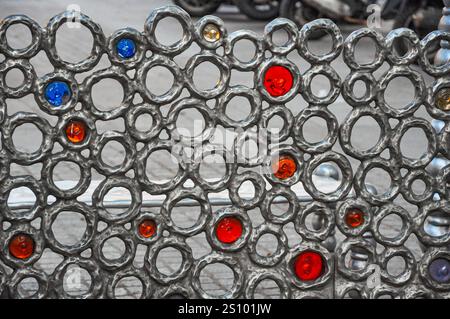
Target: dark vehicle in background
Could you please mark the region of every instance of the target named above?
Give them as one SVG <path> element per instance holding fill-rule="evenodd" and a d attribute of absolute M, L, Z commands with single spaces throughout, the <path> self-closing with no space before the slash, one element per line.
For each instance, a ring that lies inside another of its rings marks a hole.
<path fill-rule="evenodd" d="M 217 11 L 221 4 L 232 4 L 232 0 L 224 0 L 226 1 L 220 0 L 173 0 L 173 3 L 179 6 L 188 12 L 192 16 L 196 17 L 200 17 L 206 15 L 212 14 Z"/>
<path fill-rule="evenodd" d="M 210 14 L 214 14 L 222 4 L 229 5 L 236 5 L 243 14 L 252 19 L 259 20 L 270 20 L 279 16 L 279 9 L 280 1 L 276 0 L 173 0 L 174 4 L 178 5 L 188 12 L 191 16 L 199 17 Z"/>
<path fill-rule="evenodd" d="M 402 3 L 395 21 L 393 29 L 405 27 L 415 31 L 421 39 L 428 34 L 436 29 L 442 16 L 442 9 L 443 7 L 442 0 L 419 0 L 415 1 L 401 0 Z M 403 55 L 407 52 L 409 44 L 405 41 L 398 41 L 394 44 L 395 48 L 399 55 Z M 429 60 L 432 61 L 441 44 L 435 43 L 427 53 Z"/>
<path fill-rule="evenodd" d="M 319 18 L 329 18 L 337 22 L 366 25 L 368 19 L 378 8 L 381 20 L 394 20 L 393 29 L 405 27 L 413 30 L 422 38 L 437 28 L 442 14 L 442 0 L 172 0 L 175 4 L 183 8 L 193 16 L 199 17 L 214 13 L 222 5 L 236 5 L 242 13 L 255 20 L 270 20 L 280 16 L 287 18 L 295 22 L 300 27 L 309 22 Z M 409 45 L 407 40 L 400 40 L 395 42 L 395 49 L 400 56 L 406 53 Z M 438 42 L 429 50 L 428 54 L 431 61 L 439 47 Z M 310 35 L 310 39 L 318 39 L 325 35 L 321 30 Z"/>
<path fill-rule="evenodd" d="M 279 16 L 279 7 L 281 1 L 267 0 L 235 0 L 234 2 L 241 12 L 246 15 L 250 18 L 256 20 L 270 20 L 275 18 Z"/>
<path fill-rule="evenodd" d="M 371 5 L 379 5 L 380 11 L 380 18 L 384 20 L 390 20 L 394 19 L 394 28 L 406 27 L 415 31 L 421 38 L 430 32 L 436 29 L 442 14 L 442 0 L 326 0 L 281 0 L 280 7 L 280 15 L 290 19 L 295 22 L 301 27 L 306 23 L 318 18 L 329 18 L 337 22 L 341 22 L 361 24 L 366 24 L 366 20 L 373 12 Z M 399 53 L 407 51 L 406 44 L 399 41 L 400 45 L 395 46 Z M 319 38 L 325 34 L 322 33 L 315 33 L 312 38 Z"/>

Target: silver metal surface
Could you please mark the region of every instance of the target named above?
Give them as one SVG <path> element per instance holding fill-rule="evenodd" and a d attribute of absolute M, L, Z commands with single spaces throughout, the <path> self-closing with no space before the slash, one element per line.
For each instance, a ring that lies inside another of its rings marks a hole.
<path fill-rule="evenodd" d="M 442 169 L 442 174 L 431 175 L 425 169 L 436 157 L 449 158 L 449 113 L 436 108 L 435 101 L 439 89 L 450 87 L 449 74 L 450 64 L 430 65 L 425 53 L 432 41 L 450 40 L 448 31 L 435 31 L 421 41 L 411 30 L 397 29 L 384 36 L 371 29 L 359 29 L 344 39 L 338 27 L 328 19 L 315 20 L 300 29 L 288 19 L 276 19 L 267 25 L 263 37 L 244 30 L 228 34 L 223 22 L 217 17 L 207 16 L 194 23 L 186 12 L 173 5 L 153 10 L 141 31 L 128 28 L 114 32 L 109 38 L 104 35 L 101 27 L 83 14 L 79 22 L 92 33 L 94 44 L 90 56 L 78 63 L 63 61 L 55 46 L 57 29 L 72 18 L 70 11 L 53 17 L 44 29 L 26 16 L 5 17 L 0 27 L 0 52 L 5 58 L 0 64 L 0 118 L 2 147 L 0 153 L 0 295 L 7 298 L 21 298 L 20 283 L 31 276 L 39 284 L 33 298 L 116 298 L 117 283 L 127 277 L 137 278 L 142 284 L 141 298 L 186 297 L 252 298 L 261 281 L 272 280 L 279 289 L 281 298 L 342 298 L 348 295 L 375 298 L 387 295 L 398 298 L 450 297 L 450 282 L 439 283 L 430 276 L 429 266 L 437 258 L 450 260 L 448 220 L 448 167 Z M 75 245 L 58 242 L 52 229 L 56 217 L 64 211 L 76 211 L 87 221 L 85 233 Z M 161 148 L 175 154 L 179 169 L 175 178 L 157 183 L 148 178 L 145 163 L 152 153 Z M 124 99 L 118 107 L 107 111 L 98 109 L 93 102 L 90 90 L 102 79 L 116 79 L 124 88 Z M 254 162 L 242 155 L 243 144 L 264 129 L 276 114 L 285 121 L 276 144 L 273 135 L 268 135 L 269 144 Z M 224 264 L 232 270 L 232 284 L 223 295 L 211 295 L 204 287 L 200 274 L 213 264 Z M 293 73 L 293 88 L 280 97 L 271 96 L 262 83 L 267 70 L 274 65 L 283 65 Z M 352 130 L 357 120 L 367 116 L 377 121 L 381 133 L 378 142 L 368 150 L 352 144 Z M 403 108 L 392 107 L 384 96 L 390 81 L 400 76 L 409 79 L 415 86 L 415 98 Z M 309 282 L 298 278 L 294 266 L 296 257 L 307 250 L 320 253 L 325 263 L 320 277 Z M 43 144 L 31 154 L 16 149 L 13 138 L 15 128 L 26 123 L 34 124 L 43 134 Z M 52 168 L 63 159 L 80 165 L 80 182 L 68 191 L 52 179 Z M 402 155 L 401 140 L 409 129 L 422 129 L 428 143 L 427 151 L 419 159 Z M 146 77 L 154 66 L 164 66 L 173 74 L 174 84 L 168 92 L 157 96 L 146 87 Z M 223 216 L 236 216 L 242 221 L 243 235 L 235 242 L 227 245 L 216 238 L 215 227 Z M 177 131 L 177 120 L 182 111 L 194 109 L 204 117 L 204 130 L 197 137 L 188 137 Z M 212 181 L 202 177 L 199 166 L 203 156 L 212 152 L 228 159 L 223 179 Z M 160 43 L 155 33 L 158 22 L 171 16 L 182 24 L 183 34 L 179 41 L 170 45 Z M 41 112 L 58 119 L 53 126 L 41 114 L 20 112 L 10 115 L 7 111 L 9 101 L 33 93 Z M 273 153 L 288 154 L 299 164 L 295 174 L 286 180 L 278 179 L 270 169 Z M 7 28 L 16 23 L 28 25 L 32 34 L 31 45 L 21 50 L 10 48 L 6 38 Z M 215 87 L 207 91 L 196 87 L 195 70 L 202 62 L 210 62 L 218 68 L 220 75 Z M 68 82 L 72 97 L 60 107 L 52 107 L 45 98 L 45 88 L 53 80 Z M 9 243 L 17 233 L 32 236 L 35 248 L 31 257 L 24 259 L 15 258 L 9 251 Z M 73 265 L 85 269 L 92 281 L 86 291 L 75 296 L 65 283 Z M 311 116 L 326 120 L 328 133 L 324 140 L 313 144 L 303 134 L 303 125 Z M 182 228 L 173 220 L 171 213 L 178 202 L 199 208 L 200 212 L 192 226 Z M 226 105 L 233 96 L 249 99 L 251 110 L 246 120 L 235 121 L 225 114 Z M 317 54 L 308 47 L 308 36 L 319 28 L 327 31 L 333 40 L 329 53 Z M 83 120 L 89 129 L 85 141 L 79 144 L 68 143 L 63 129 L 71 119 Z M 120 165 L 110 166 L 102 160 L 102 149 L 110 141 L 117 141 L 126 149 L 126 158 Z M 181 266 L 168 275 L 157 266 L 161 250 L 173 247 L 181 256 Z M 369 37 L 375 42 L 377 53 L 373 62 L 365 64 L 356 59 L 358 40 Z M 382 169 L 391 177 L 391 184 L 385 192 L 378 192 L 365 181 L 371 169 Z M 218 126 L 239 131 L 231 150 L 211 142 Z M 42 178 L 11 176 L 10 171 L 13 164 L 25 165 L 42 164 Z M 242 62 L 235 56 L 234 45 L 243 38 L 255 43 L 255 55 L 250 61 Z M 55 71 L 42 77 L 36 75 L 31 59 L 42 51 L 46 54 Z M 135 41 L 136 53 L 131 59 L 120 59 L 115 48 L 117 41 L 124 37 Z M 62 257 L 50 275 L 36 267 L 45 250 Z M 188 240 L 201 234 L 205 235 L 210 252 L 199 258 L 195 258 Z M 103 246 L 112 237 L 121 240 L 124 246 L 122 255 L 116 258 L 105 257 Z M 341 96 L 353 110 L 340 122 L 328 108 Z M 94 121 L 118 120 L 125 122 L 125 131 L 97 132 Z M 393 214 L 401 220 L 397 235 L 388 236 L 379 230 L 383 220 Z M 267 234 L 275 235 L 278 244 L 274 252 L 267 254 L 258 253 L 258 242 Z M 5 74 L 12 68 L 19 68 L 24 75 L 24 84 L 14 88 L 6 86 Z M 140 221 L 151 218 L 159 227 L 154 237 L 144 239 L 138 232 Z M 312 80 L 321 74 L 330 80 L 329 94 L 317 96 L 312 88 Z M 364 213 L 364 224 L 352 229 L 346 222 L 346 212 L 356 207 Z M 254 87 L 230 84 L 233 71 L 251 72 Z M 195 43 L 201 49 L 181 68 L 174 58 Z M 400 36 L 411 41 L 410 51 L 401 58 L 393 50 L 393 43 Z M 129 190 L 131 200 L 116 199 L 110 203 L 104 198 L 115 186 Z M 136 128 L 136 117 L 147 112 L 153 116 L 152 128 L 145 133 Z M 299 95 L 309 105 L 296 116 L 284 105 Z M 23 195 L 12 200 L 11 190 L 27 186 L 34 194 L 33 206 Z M 437 134 L 428 118 L 417 115 L 422 105 L 430 117 L 445 122 L 442 132 Z M 343 80 L 332 67 L 341 54 L 350 74 Z M 393 276 L 388 267 L 393 257 L 403 258 L 405 270 Z M 303 74 L 288 56 L 296 52 L 311 66 Z M 203 37 L 204 27 L 213 24 L 221 34 L 214 42 Z M 105 53 L 112 66 L 90 73 L 81 81 L 79 75 L 94 70 Z M 301 241 L 292 246 L 284 230 L 292 224 Z M 272 35 L 279 30 L 285 30 L 290 37 L 285 44 L 275 44 Z M 145 247 L 144 265 L 136 266 L 133 261 L 141 244 Z M 256 226 L 250 221 L 249 212 L 258 209 L 264 221 Z M 288 209 L 281 215 L 272 212 L 272 203 L 288 203 Z M 353 85 L 360 80 L 368 87 L 365 94 L 357 97 Z M 424 250 L 413 253 L 406 244 L 413 236 Z M 423 194 L 414 193 L 412 185 L 418 178 L 425 183 Z M 247 181 L 253 183 L 254 192 L 242 195 L 239 188 Z M 101 181 L 92 180 L 93 169 L 104 177 Z M 376 81 L 374 74 L 383 67 L 387 68 Z M 316 172 L 332 178 L 317 180 Z M 127 208 L 113 215 L 110 208 Z M 143 102 L 135 103 L 134 95 L 141 95 Z M 186 148 L 193 148 L 192 158 L 186 154 Z M 159 109 L 171 105 L 166 115 Z M 311 228 L 307 216 L 315 215 Z M 404 206 L 395 201 L 403 198 Z M 349 159 L 359 162 L 355 167 Z"/>

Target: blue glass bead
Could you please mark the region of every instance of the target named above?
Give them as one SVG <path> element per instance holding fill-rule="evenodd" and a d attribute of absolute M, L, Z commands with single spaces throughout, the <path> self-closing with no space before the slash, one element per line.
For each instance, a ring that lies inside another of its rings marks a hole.
<path fill-rule="evenodd" d="M 430 264 L 428 269 L 431 277 L 434 281 L 441 283 L 449 283 L 450 281 L 450 261 L 446 259 L 440 258 L 433 260 Z"/>
<path fill-rule="evenodd" d="M 136 46 L 134 41 L 130 39 L 126 38 L 123 38 L 118 41 L 116 45 L 117 54 L 122 58 L 124 59 L 128 59 L 134 56 L 136 52 Z"/>
<path fill-rule="evenodd" d="M 70 100 L 71 96 L 71 91 L 67 83 L 65 82 L 59 81 L 55 81 L 48 84 L 45 89 L 45 97 L 48 102 L 52 105 L 57 107 L 62 105 L 66 103 Z"/>

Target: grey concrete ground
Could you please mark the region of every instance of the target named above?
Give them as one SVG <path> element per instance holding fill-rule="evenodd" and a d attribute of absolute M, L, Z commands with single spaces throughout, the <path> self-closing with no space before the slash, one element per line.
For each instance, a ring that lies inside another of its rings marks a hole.
<path fill-rule="evenodd" d="M 75 3 L 81 7 L 82 12 L 101 25 L 107 36 L 119 28 L 130 27 L 142 30 L 146 18 L 153 9 L 171 2 L 162 0 L 138 1 L 111 0 L 107 1 L 72 0 L 47 0 L 43 1 L 1 0 L 0 5 L 0 18 L 13 14 L 26 14 L 44 26 L 52 16 L 66 9 L 68 5 Z M 63 27 L 57 37 L 57 49 L 62 57 L 70 61 L 78 61 L 89 54 L 91 45 L 89 33 L 82 29 L 69 29 Z M 249 29 L 262 34 L 265 23 L 250 21 L 233 9 L 224 7 L 217 13 L 226 23 L 229 32 L 241 29 Z M 376 143 L 379 129 L 373 121 L 363 119 L 359 122 L 353 143 L 357 146 L 370 146 Z M 99 86 L 93 94 L 94 101 L 99 107 L 110 108 L 121 101 L 121 94 L 112 83 L 106 83 Z M 403 106 L 412 99 L 414 91 L 409 82 L 401 81 L 394 82 L 387 92 L 387 98 L 391 105 Z M 148 172 L 153 179 L 168 179 L 173 176 L 175 167 L 165 157 L 153 158 L 148 168 Z M 33 111 L 47 118 L 53 125 L 57 118 L 47 116 L 37 108 L 33 96 L 27 96 L 18 100 L 8 100 L 8 115 L 20 111 Z M 231 273 L 224 271 L 209 271 L 205 279 L 205 286 L 212 291 L 221 291 L 229 282 Z M 31 151 L 34 145 L 39 145 L 39 134 L 35 134 L 31 127 L 26 127 L 17 133 L 13 143 L 25 150 Z M 411 156 L 420 155 L 426 147 L 426 139 L 416 131 L 404 138 L 404 149 Z M 72 226 L 81 223 L 74 218 L 67 218 L 60 226 L 65 232 L 60 234 L 63 240 L 77 240 L 77 227 Z M 157 32 L 168 42 L 174 41 L 180 33 L 180 27 L 175 23 L 163 23 Z M 318 140 L 324 133 L 325 125 L 320 120 L 312 119 L 304 130 L 307 137 Z M 197 258 L 209 252 L 209 247 L 203 235 L 190 239 L 194 254 Z M 13 165 L 11 174 L 16 175 L 26 174 L 40 178 L 41 164 L 29 166 Z M 52 69 L 44 53 L 40 53 L 32 62 L 39 77 L 51 71 Z M 351 109 L 341 97 L 330 108 L 341 123 Z M 113 163 L 120 162 L 119 158 L 124 156 L 123 148 L 114 144 L 104 152 L 104 160 Z M 55 180 L 77 180 L 77 171 L 68 166 L 63 166 L 55 171 Z M 51 253 L 41 260 L 39 266 L 51 273 L 59 262 L 58 256 Z M 253 86 L 251 73 L 233 72 L 231 83 Z M 155 73 L 153 79 L 149 81 L 150 88 L 156 91 L 164 89 L 167 84 L 165 74 Z M 97 128 L 100 131 L 115 129 L 124 130 L 124 123 L 120 120 L 105 122 L 96 122 Z M 368 61 L 374 54 L 374 47 L 368 42 L 359 46 L 358 59 Z M 206 68 L 199 79 L 199 85 L 207 86 L 215 82 L 214 73 Z M 117 294 L 123 297 L 130 296 L 136 293 L 136 282 L 129 281 Z M 299 68 L 302 73 L 310 67 L 296 52 L 288 56 Z M 301 98 L 296 98 L 287 104 L 295 115 L 307 105 Z M 341 59 L 331 64 L 343 79 L 350 72 Z M 20 46 L 26 39 L 26 33 L 16 29 L 17 33 L 11 33 L 10 41 Z M 191 48 L 174 59 L 180 66 L 184 66 L 188 58 L 197 51 Z M 325 52 L 330 45 L 327 38 L 310 44 L 314 50 Z M 380 188 L 387 184 L 381 175 L 369 176 L 369 182 Z M 286 230 L 291 246 L 300 240 L 291 224 Z M 261 297 L 276 296 L 277 289 L 271 284 L 261 291 Z M 328 87 L 326 80 L 319 78 L 313 89 L 320 94 Z M 235 118 L 245 117 L 245 107 L 232 107 L 231 116 Z M 162 263 L 161 267 L 168 270 L 173 269 L 174 255 L 169 255 Z M 213 165 L 205 170 L 208 177 L 220 177 L 220 170 Z M 179 217 L 180 222 L 189 223 L 193 212 L 185 210 Z M 262 222 L 262 217 L 258 211 L 248 213 L 255 225 Z M 262 253 L 270 253 L 272 240 L 268 238 L 263 244 Z M 243 56 L 251 56 L 251 46 L 237 48 Z M 399 231 L 399 224 L 394 222 L 385 227 L 387 232 Z M 120 245 L 111 245 L 107 250 L 113 254 L 120 254 Z M 12 74 L 8 80 L 12 83 L 20 83 L 20 74 Z M 195 118 L 186 116 L 182 122 L 188 129 Z M 139 250 L 135 262 L 142 263 L 145 251 Z M 378 79 L 387 69 L 387 64 L 374 74 Z M 343 26 L 345 36 L 357 27 L 351 26 Z M 102 59 L 97 69 L 109 66 L 106 59 Z M 415 252 L 419 253 L 417 244 L 413 239 L 410 245 Z M 88 74 L 77 75 L 77 80 L 82 81 Z M 418 112 L 427 119 L 426 112 L 422 109 Z M 282 40 L 283 35 L 277 35 L 276 41 Z M 353 160 L 352 165 L 356 168 L 358 163 Z M 163 107 L 162 111 L 167 113 L 167 107 Z M 98 174 L 93 178 L 101 179 Z M 383 28 L 388 29 L 387 23 Z M 337 145 L 336 150 L 341 151 Z"/>

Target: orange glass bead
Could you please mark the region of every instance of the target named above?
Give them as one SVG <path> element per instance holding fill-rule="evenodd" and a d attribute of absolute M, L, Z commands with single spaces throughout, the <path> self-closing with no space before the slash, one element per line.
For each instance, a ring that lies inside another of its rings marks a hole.
<path fill-rule="evenodd" d="M 347 225 L 353 228 L 356 228 L 360 226 L 364 223 L 364 214 L 360 209 L 356 208 L 350 208 L 346 213 L 345 217 L 345 221 Z"/>
<path fill-rule="evenodd" d="M 17 235 L 16 235 L 10 240 L 9 245 L 9 251 L 12 256 L 18 259 L 26 259 L 30 257 L 34 252 L 34 240 L 29 235 L 25 234 L 19 234 Z"/>
<path fill-rule="evenodd" d="M 75 144 L 80 143 L 85 139 L 87 130 L 86 126 L 84 122 L 77 120 L 75 120 L 68 123 L 65 130 L 66 136 L 69 141 Z"/>
<path fill-rule="evenodd" d="M 297 170 L 297 166 L 296 162 L 291 156 L 287 155 L 282 155 L 278 160 L 278 161 L 272 164 L 272 170 L 275 177 L 281 180 L 287 179 L 293 176 Z"/>
<path fill-rule="evenodd" d="M 139 224 L 138 230 L 140 235 L 145 238 L 149 238 L 155 235 L 157 230 L 157 226 L 154 220 L 148 219 L 144 220 Z"/>

